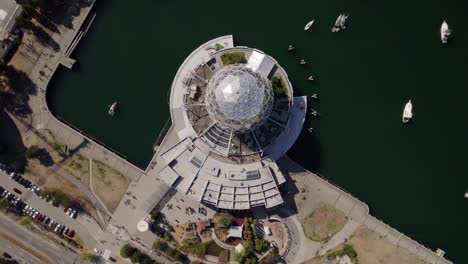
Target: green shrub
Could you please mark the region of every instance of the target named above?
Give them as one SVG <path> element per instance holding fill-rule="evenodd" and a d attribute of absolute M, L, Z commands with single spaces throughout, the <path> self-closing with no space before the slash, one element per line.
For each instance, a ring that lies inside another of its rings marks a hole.
<path fill-rule="evenodd" d="M 31 218 L 33 217 L 27 216 L 23 216 L 20 221 L 20 224 L 23 225 L 27 225 L 31 223 L 33 219 Z"/>
<path fill-rule="evenodd" d="M 51 198 L 56 202 L 66 208 L 70 207 L 71 203 L 72 203 L 70 198 L 64 193 L 60 191 L 54 191 L 46 190 L 42 190 L 41 192 L 41 196 L 46 197 L 47 197 L 47 195 Z"/>
<path fill-rule="evenodd" d="M 187 252 L 193 254 L 197 256 L 205 256 L 206 254 L 206 247 L 205 243 L 201 243 L 203 244 L 189 245 L 185 245 L 181 247 L 181 250 L 185 252 Z"/>
<path fill-rule="evenodd" d="M 230 255 L 228 250 L 225 250 L 221 251 L 221 252 L 218 257 L 219 257 L 219 261 L 228 262 L 229 262 Z"/>
<path fill-rule="evenodd" d="M 4 209 L 9 208 L 10 204 L 7 199 L 1 198 L 0 201 L 0 209 Z"/>
<path fill-rule="evenodd" d="M 216 52 L 217 51 L 218 51 L 224 48 L 224 46 L 218 43 L 215 45 Z"/>
<path fill-rule="evenodd" d="M 242 52 L 233 52 L 231 53 L 226 53 L 222 55 L 221 54 L 221 59 L 224 65 L 236 64 L 241 63 L 246 63 L 245 54 Z"/>
<path fill-rule="evenodd" d="M 230 227 L 233 223 L 232 219 L 228 217 L 222 216 L 224 217 L 219 218 L 219 222 L 217 222 L 221 225 L 228 227 Z"/>
<path fill-rule="evenodd" d="M 124 245 L 120 250 L 120 254 L 123 258 L 127 258 L 131 257 L 136 250 L 136 249 L 132 247 L 128 244 Z"/>
<path fill-rule="evenodd" d="M 153 249 L 155 249 L 157 251 L 164 251 L 168 248 L 168 244 L 165 242 L 161 240 L 156 240 L 153 245 Z"/>
<path fill-rule="evenodd" d="M 272 77 L 271 81 L 274 92 L 276 97 L 286 97 L 288 94 L 287 86 L 284 80 L 280 78 L 276 77 Z"/>
<path fill-rule="evenodd" d="M 35 159 L 39 158 L 39 149 L 38 145 L 33 145 L 29 147 L 28 147 L 25 152 L 25 157 L 28 159 Z"/>
<path fill-rule="evenodd" d="M 130 258 L 131 262 L 134 263 L 139 263 L 143 261 L 144 257 L 144 256 L 139 250 L 135 250 Z"/>
<path fill-rule="evenodd" d="M 262 239 L 255 239 L 255 251 L 261 252 L 267 249 L 268 247 L 268 242 L 266 240 Z"/>

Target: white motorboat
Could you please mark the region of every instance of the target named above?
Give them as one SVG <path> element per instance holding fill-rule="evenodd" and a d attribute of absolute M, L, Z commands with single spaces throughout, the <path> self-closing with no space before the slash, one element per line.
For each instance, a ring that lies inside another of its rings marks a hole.
<path fill-rule="evenodd" d="M 346 21 L 349 16 L 349 14 L 345 15 L 344 13 L 341 17 L 340 24 L 339 22 L 339 27 L 342 29 L 346 29 Z"/>
<path fill-rule="evenodd" d="M 116 107 L 117 105 L 117 101 L 115 101 L 110 107 L 108 111 L 108 114 L 112 116 L 115 114 Z"/>
<path fill-rule="evenodd" d="M 442 43 L 447 43 L 448 39 L 451 35 L 451 31 L 448 26 L 447 22 L 444 20 L 441 26 L 441 39 Z"/>
<path fill-rule="evenodd" d="M 467 191 L 464 196 L 464 197 L 468 199 L 468 191 Z"/>
<path fill-rule="evenodd" d="M 295 48 L 291 45 L 289 45 L 288 50 L 289 51 L 293 51 L 294 49 Z"/>
<path fill-rule="evenodd" d="M 412 104 L 410 99 L 406 104 L 404 108 L 402 122 L 405 123 L 409 122 L 410 119 L 412 119 Z"/>
<path fill-rule="evenodd" d="M 313 81 L 314 79 L 314 78 L 311 74 L 308 78 L 309 81 Z"/>
<path fill-rule="evenodd" d="M 306 63 L 306 62 L 303 58 L 300 62 L 300 65 L 305 65 Z"/>
<path fill-rule="evenodd" d="M 304 31 L 308 31 L 310 29 L 314 22 L 314 19 L 310 21 L 305 25 L 304 30 Z"/>
<path fill-rule="evenodd" d="M 342 18 L 345 15 L 341 14 L 337 17 L 337 18 L 334 25 L 331 30 L 332 32 L 336 32 L 340 31 L 341 28 L 340 27 L 341 22 Z"/>

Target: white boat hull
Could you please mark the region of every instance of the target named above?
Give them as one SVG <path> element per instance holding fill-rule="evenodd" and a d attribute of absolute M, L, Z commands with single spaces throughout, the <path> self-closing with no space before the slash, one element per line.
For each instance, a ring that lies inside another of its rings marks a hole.
<path fill-rule="evenodd" d="M 308 31 L 310 29 L 314 22 L 314 20 L 312 20 L 306 24 L 304 28 L 304 31 Z"/>
<path fill-rule="evenodd" d="M 412 118 L 412 104 L 410 99 L 405 106 L 404 108 L 402 120 L 403 123 L 408 123 Z"/>
<path fill-rule="evenodd" d="M 441 26 L 440 32 L 441 38 L 441 42 L 443 43 L 447 43 L 448 41 L 449 36 L 450 38 L 451 33 L 447 23 L 445 22 L 447 21 L 443 21 L 443 22 Z"/>

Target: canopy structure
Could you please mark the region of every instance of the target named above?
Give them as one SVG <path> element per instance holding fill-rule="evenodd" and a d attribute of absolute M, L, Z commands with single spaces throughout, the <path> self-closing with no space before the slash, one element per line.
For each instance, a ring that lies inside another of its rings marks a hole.
<path fill-rule="evenodd" d="M 244 132 L 254 130 L 263 124 L 270 115 L 272 110 L 274 97 L 273 90 L 268 80 L 248 68 L 244 65 L 234 65 L 223 68 L 214 74 L 213 79 L 209 82 L 206 95 L 207 109 L 212 119 L 225 128 L 231 129 L 237 132 Z"/>

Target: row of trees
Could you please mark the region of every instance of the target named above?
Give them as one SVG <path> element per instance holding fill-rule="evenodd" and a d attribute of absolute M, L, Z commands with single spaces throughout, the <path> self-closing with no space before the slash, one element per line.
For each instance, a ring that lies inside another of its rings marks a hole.
<path fill-rule="evenodd" d="M 130 258 L 130 259 L 132 263 L 149 264 L 156 264 L 157 262 L 145 254 L 139 251 L 139 250 L 132 247 L 128 244 L 127 244 L 122 247 L 120 251 L 120 255 L 124 258 Z"/>
<path fill-rule="evenodd" d="M 161 240 L 156 240 L 153 245 L 153 249 L 159 252 L 161 252 L 165 254 L 167 256 L 171 258 L 175 261 L 179 261 L 182 259 L 182 255 L 178 250 L 173 248 L 170 246 L 165 242 Z"/>

